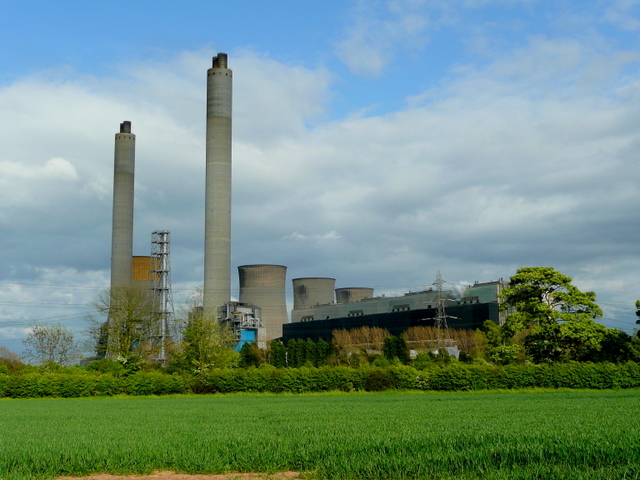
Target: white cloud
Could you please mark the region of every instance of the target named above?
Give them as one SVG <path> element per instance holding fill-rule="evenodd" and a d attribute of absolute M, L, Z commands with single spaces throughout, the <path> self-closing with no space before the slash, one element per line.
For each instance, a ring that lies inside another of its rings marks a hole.
<path fill-rule="evenodd" d="M 301 66 L 287 66 L 275 60 L 263 57 L 251 52 L 240 52 L 238 57 L 233 60 L 234 82 L 234 118 L 244 118 L 244 122 L 238 122 L 235 128 L 235 137 L 244 144 L 260 143 L 293 140 L 298 138 L 306 132 L 307 122 L 322 118 L 328 98 L 328 89 L 331 79 L 329 72 L 323 69 L 312 70 Z"/>
<path fill-rule="evenodd" d="M 354 12 L 354 20 L 347 32 L 345 38 L 336 44 L 337 53 L 343 62 L 356 74 L 375 77 L 381 74 L 384 70 L 392 67 L 393 63 L 392 57 L 397 50 L 410 44 L 412 49 L 421 47 L 427 41 L 426 36 L 429 20 L 425 6 L 426 2 L 422 0 L 397 0 L 372 2 L 360 0 Z"/>
<path fill-rule="evenodd" d="M 0 327 L 0 338 L 12 340 L 20 340 L 26 337 L 30 333 L 30 328 L 16 327 Z"/>
<path fill-rule="evenodd" d="M 3 181 L 8 184 L 14 181 L 26 179 L 30 180 L 43 178 L 54 180 L 59 180 L 74 181 L 78 179 L 77 173 L 73 165 L 68 161 L 63 158 L 57 157 L 47 161 L 41 166 L 32 167 L 21 164 L 17 162 L 10 162 L 6 161 L 0 162 L 0 175 Z"/>
<path fill-rule="evenodd" d="M 336 240 L 341 238 L 340 234 L 334 231 L 322 234 L 313 234 L 309 235 L 300 233 L 296 231 L 291 234 L 284 237 L 284 239 L 303 240 L 309 240 L 321 242 L 322 241 L 332 240 Z"/>
<path fill-rule="evenodd" d="M 640 2 L 637 0 L 616 0 L 611 2 L 604 14 L 604 19 L 616 26 L 617 26 L 626 30 L 635 31 L 640 30 Z"/>
<path fill-rule="evenodd" d="M 8 220 L 12 215 L 11 211 L 17 207 L 35 207 L 49 204 L 56 197 L 58 191 L 68 191 L 70 185 L 77 181 L 79 177 L 73 164 L 66 159 L 57 157 L 51 159 L 40 165 L 30 165 L 15 161 L 0 161 L 0 220 Z"/>

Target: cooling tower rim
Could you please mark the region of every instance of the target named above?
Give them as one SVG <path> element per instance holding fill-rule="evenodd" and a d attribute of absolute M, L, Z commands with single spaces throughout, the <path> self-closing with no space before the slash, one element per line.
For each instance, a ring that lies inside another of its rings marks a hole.
<path fill-rule="evenodd" d="M 364 287 L 360 286 L 358 287 L 336 287 L 336 290 L 374 290 L 374 288 L 372 287 Z"/>
<path fill-rule="evenodd" d="M 292 279 L 292 281 L 305 280 L 331 280 L 335 281 L 336 279 L 332 277 L 300 277 Z"/>
<path fill-rule="evenodd" d="M 249 265 L 244 265 L 238 266 L 238 269 L 243 268 L 262 267 L 273 267 L 284 268 L 286 269 L 287 267 L 283 265 L 271 264 L 247 264 Z"/>

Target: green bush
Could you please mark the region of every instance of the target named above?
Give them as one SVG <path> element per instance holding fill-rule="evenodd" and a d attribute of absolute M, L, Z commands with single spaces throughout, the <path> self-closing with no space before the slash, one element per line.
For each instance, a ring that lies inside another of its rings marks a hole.
<path fill-rule="evenodd" d="M 1 373 L 0 374 L 0 398 L 7 396 L 9 380 L 9 376 L 7 374 Z"/>
<path fill-rule="evenodd" d="M 185 379 L 179 376 L 169 375 L 154 371 L 145 372 L 140 371 L 129 376 L 124 379 L 124 393 L 137 396 L 146 395 L 162 395 L 188 393 L 190 389 Z"/>
<path fill-rule="evenodd" d="M 119 362 L 112 359 L 104 358 L 102 359 L 96 360 L 89 363 L 86 368 L 90 371 L 93 371 L 105 374 L 110 374 L 116 376 L 120 376 L 124 375 L 125 371 L 125 367 Z"/>
<path fill-rule="evenodd" d="M 428 390 L 455 391 L 494 389 L 547 388 L 604 389 L 640 388 L 640 365 L 631 361 L 625 364 L 597 363 L 514 364 L 504 366 L 453 362 L 448 364 L 435 363 L 422 370 L 400 364 L 384 367 L 365 365 L 356 368 L 344 367 L 322 367 L 278 368 L 268 365 L 243 369 L 215 369 L 202 376 L 172 375 L 158 371 L 142 371 L 126 376 L 115 376 L 110 373 L 98 374 L 98 370 L 78 373 L 69 370 L 64 373 L 45 373 L 34 370 L 18 375 L 0 374 L 0 397 L 22 398 L 104 396 L 120 394 L 137 395 L 161 395 L 185 393 L 219 393 L 252 392 L 293 393 L 340 391 Z"/>
<path fill-rule="evenodd" d="M 573 362 L 573 363 L 507 365 L 502 367 L 485 365 L 467 365 L 456 363 L 440 367 L 433 367 L 419 373 L 420 379 L 416 388 L 422 389 L 455 391 L 460 390 L 538 388 L 612 389 L 619 388 L 640 388 L 640 365 L 632 362 L 621 365 L 602 363 L 593 364 Z"/>

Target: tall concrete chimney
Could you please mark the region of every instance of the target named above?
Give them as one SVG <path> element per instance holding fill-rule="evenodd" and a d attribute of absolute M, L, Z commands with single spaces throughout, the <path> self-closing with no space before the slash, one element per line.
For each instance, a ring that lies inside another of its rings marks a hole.
<path fill-rule="evenodd" d="M 206 160 L 205 225 L 204 280 L 204 291 L 203 306 L 205 315 L 216 316 L 217 307 L 230 301 L 231 297 L 231 275 L 230 271 L 231 241 L 231 150 L 232 128 L 232 71 L 227 68 L 227 54 L 219 53 L 213 60 L 213 64 L 207 74 Z"/>
<path fill-rule="evenodd" d="M 112 226 L 111 288 L 112 290 L 116 287 L 128 285 L 132 282 L 133 219 L 134 203 L 135 148 L 135 135 L 131 133 L 131 121 L 124 121 L 120 126 L 120 132 L 115 135 L 113 201 Z"/>

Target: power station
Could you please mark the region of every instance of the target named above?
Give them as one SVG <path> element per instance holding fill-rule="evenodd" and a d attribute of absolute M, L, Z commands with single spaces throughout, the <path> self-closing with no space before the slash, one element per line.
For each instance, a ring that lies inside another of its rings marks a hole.
<path fill-rule="evenodd" d="M 238 301 L 231 299 L 231 228 L 233 71 L 228 68 L 228 54 L 219 52 L 212 60 L 212 66 L 207 70 L 206 95 L 205 188 L 203 313 L 231 326 L 238 342 L 238 349 L 245 342 L 257 342 L 260 347 L 277 338 L 324 338 L 330 340 L 330 332 L 337 328 L 351 328 L 364 325 L 384 326 L 393 333 L 417 324 L 429 324 L 437 315 L 436 302 L 454 302 L 448 308 L 456 314 L 461 327 L 473 328 L 488 318 L 501 323 L 498 307 L 498 295 L 504 282 L 492 282 L 470 286 L 458 300 L 451 294 L 427 290 L 398 297 L 374 297 L 374 289 L 366 287 L 335 288 L 336 279 L 328 277 L 293 278 L 293 310 L 289 324 L 285 290 L 287 268 L 281 265 L 259 264 L 238 266 L 240 291 Z M 172 312 L 169 258 L 169 231 L 159 230 L 153 233 L 151 257 L 132 257 L 135 166 L 135 135 L 131 133 L 131 122 L 124 120 L 115 138 L 111 278 L 111 289 L 132 284 L 147 286 L 163 320 L 156 337 L 163 346 L 168 339 L 177 340 L 170 327 Z M 166 353 L 162 349 L 157 360 L 164 361 Z"/>

